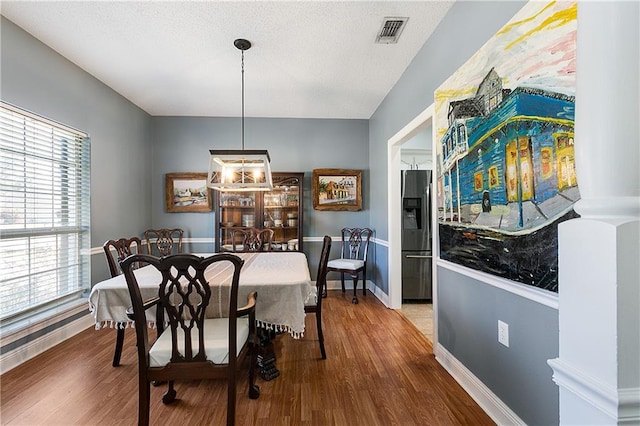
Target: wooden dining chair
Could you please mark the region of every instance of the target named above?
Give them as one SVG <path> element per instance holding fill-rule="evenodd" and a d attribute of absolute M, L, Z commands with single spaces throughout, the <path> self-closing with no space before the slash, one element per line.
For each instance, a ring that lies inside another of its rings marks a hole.
<path fill-rule="evenodd" d="M 316 316 L 317 332 L 321 351 L 322 359 L 326 359 L 326 354 L 324 342 L 324 337 L 322 327 L 322 293 L 326 286 L 326 280 L 328 259 L 332 241 L 330 236 L 325 235 L 323 241 L 323 245 L 319 262 L 316 281 L 316 288 L 317 290 L 315 300 L 304 306 L 305 313 L 314 313 Z"/>
<path fill-rule="evenodd" d="M 360 272 L 363 276 L 363 295 L 366 295 L 366 273 L 368 249 L 370 240 L 373 232 L 370 228 L 343 228 L 341 231 L 341 247 L 340 258 L 328 261 L 328 271 L 340 272 L 342 289 L 344 294 L 345 288 L 344 274 L 347 273 L 352 277 L 353 283 L 354 295 L 352 299 L 352 303 L 357 304 L 357 286 Z M 326 286 L 322 296 L 326 298 Z"/>
<path fill-rule="evenodd" d="M 270 251 L 274 233 L 273 229 L 267 228 L 261 230 L 254 228 L 239 228 L 231 230 L 232 252 L 247 252 Z"/>
<path fill-rule="evenodd" d="M 138 424 L 145 426 L 149 424 L 150 401 L 150 383 L 168 381 L 168 388 L 161 401 L 167 405 L 177 399 L 173 381 L 212 379 L 227 379 L 227 425 L 233 425 L 235 421 L 237 371 L 249 354 L 250 361 L 248 377 L 249 383 L 249 398 L 254 399 L 259 398 L 259 389 L 255 384 L 255 372 L 258 349 L 255 320 L 256 291 L 249 293 L 246 306 L 238 308 L 238 290 L 240 273 L 244 261 L 237 256 L 223 253 L 210 256 L 205 258 L 190 254 L 176 254 L 160 258 L 147 255 L 132 255 L 121 262 L 133 306 L 127 313 L 135 324 L 138 359 L 138 375 L 139 397 Z M 212 290 L 204 275 L 205 270 L 211 265 L 229 261 L 234 271 L 228 293 L 228 318 L 204 318 L 208 304 L 224 303 L 219 298 L 227 296 Z M 143 262 L 156 268 L 161 274 L 158 297 L 148 301 L 143 301 L 133 268 L 136 262 Z M 158 304 L 165 309 L 169 325 L 153 344 L 149 343 L 145 311 Z M 211 400 L 212 408 L 216 401 Z"/>
<path fill-rule="evenodd" d="M 103 246 L 111 276 L 114 277 L 120 275 L 121 271 L 119 266 L 119 262 L 131 254 L 138 254 L 143 253 L 143 247 L 141 239 L 137 237 L 133 237 L 129 238 L 121 238 L 117 240 L 109 240 L 104 243 Z M 136 265 L 137 268 L 140 265 Z"/>
<path fill-rule="evenodd" d="M 166 256 L 174 253 L 174 243 L 176 246 L 176 253 L 182 253 L 182 244 L 184 231 L 180 228 L 168 229 L 165 228 L 161 229 L 149 229 L 145 230 L 144 235 L 148 254 L 160 256 Z"/>
<path fill-rule="evenodd" d="M 140 238 L 136 237 L 130 238 L 121 238 L 117 240 L 109 240 L 104 243 L 103 246 L 111 276 L 114 277 L 120 275 L 121 271 L 118 263 L 131 254 L 142 253 L 142 243 Z M 119 366 L 122 352 L 125 334 L 125 323 L 118 322 L 115 324 L 116 330 L 116 345 L 112 365 L 115 367 Z M 139 267 L 139 264 L 135 264 L 134 267 Z"/>

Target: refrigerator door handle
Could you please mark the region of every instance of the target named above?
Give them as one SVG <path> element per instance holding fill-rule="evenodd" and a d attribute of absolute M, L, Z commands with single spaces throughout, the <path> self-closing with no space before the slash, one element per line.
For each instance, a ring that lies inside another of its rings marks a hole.
<path fill-rule="evenodd" d="M 430 211 L 431 197 L 430 192 L 431 194 L 431 184 L 429 183 L 427 183 L 426 190 L 426 195 L 427 211 Z"/>
<path fill-rule="evenodd" d="M 423 259 L 432 258 L 432 256 L 430 255 L 407 255 L 404 257 L 408 258 L 417 259 Z"/>

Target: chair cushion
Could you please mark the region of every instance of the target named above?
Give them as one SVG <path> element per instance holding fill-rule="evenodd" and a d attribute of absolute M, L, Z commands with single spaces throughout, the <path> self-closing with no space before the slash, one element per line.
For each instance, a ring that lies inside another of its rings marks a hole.
<path fill-rule="evenodd" d="M 349 270 L 356 270 L 364 267 L 364 261 L 356 259 L 349 259 L 339 258 L 341 259 L 336 259 L 328 261 L 328 268 L 342 269 Z"/>
<path fill-rule="evenodd" d="M 213 318 L 204 320 L 204 335 L 206 358 L 216 364 L 224 364 L 228 362 L 229 351 L 228 348 L 228 318 Z M 168 364 L 171 357 L 171 329 L 166 329 L 152 346 L 149 352 L 149 361 L 151 367 L 160 367 Z M 249 323 L 248 318 L 237 318 L 237 352 L 240 352 L 249 335 Z M 191 329 L 192 341 L 192 345 L 194 356 L 198 351 L 199 344 L 197 328 Z M 178 347 L 181 353 L 184 347 L 184 333 L 178 329 Z"/>

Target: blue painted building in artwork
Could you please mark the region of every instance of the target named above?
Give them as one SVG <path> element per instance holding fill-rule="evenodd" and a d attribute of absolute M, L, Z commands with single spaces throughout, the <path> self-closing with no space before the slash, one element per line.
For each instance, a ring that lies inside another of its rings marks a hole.
<path fill-rule="evenodd" d="M 450 102 L 448 111 L 449 127 L 441 142 L 439 187 L 440 205 L 445 207 L 438 213 L 441 222 L 475 223 L 480 215 L 519 215 L 519 228 L 527 228 L 526 211 L 535 212 L 547 220 L 566 209 L 567 203 L 559 203 L 543 212 L 538 206 L 572 187 L 578 192 L 574 164 L 574 97 L 538 88 L 519 87 L 514 90 L 502 89 L 501 80 L 493 68 L 483 80 L 474 98 Z"/>

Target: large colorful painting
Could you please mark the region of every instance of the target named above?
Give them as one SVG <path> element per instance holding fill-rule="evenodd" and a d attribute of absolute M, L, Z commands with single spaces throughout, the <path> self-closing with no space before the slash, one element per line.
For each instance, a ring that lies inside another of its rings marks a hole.
<path fill-rule="evenodd" d="M 574 164 L 574 127 L 577 3 L 531 1 L 452 76 L 439 87 L 435 94 L 435 118 L 438 158 L 437 185 L 440 258 L 515 281 L 552 291 L 558 290 L 557 266 L 558 256 L 557 223 L 577 216 L 572 207 L 579 197 Z"/>

